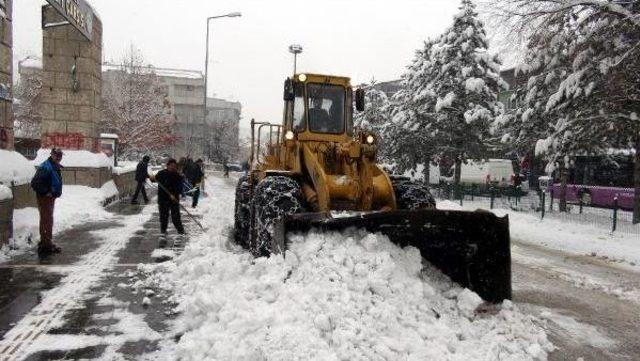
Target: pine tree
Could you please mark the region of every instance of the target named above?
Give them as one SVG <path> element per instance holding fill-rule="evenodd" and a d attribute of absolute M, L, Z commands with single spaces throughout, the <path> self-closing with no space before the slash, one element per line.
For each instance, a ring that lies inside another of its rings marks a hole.
<path fill-rule="evenodd" d="M 366 89 L 365 98 L 365 110 L 362 112 L 358 112 L 354 117 L 354 126 L 361 129 L 371 131 L 379 134 L 382 128 L 389 118 L 389 100 L 387 96 L 383 91 L 376 89 L 376 81 L 372 80 L 369 84 L 363 85 L 360 87 Z"/>
<path fill-rule="evenodd" d="M 402 77 L 402 89 L 394 95 L 390 102 L 388 113 L 389 119 L 381 129 L 384 141 L 381 151 L 383 160 L 394 166 L 393 170 L 398 173 L 415 172 L 423 166 L 427 173 L 422 175 L 428 180 L 429 163 L 434 162 L 431 130 L 425 126 L 426 118 L 432 114 L 435 103 L 434 93 L 430 89 L 431 85 L 429 81 L 433 70 L 431 66 L 431 49 L 434 42 L 426 41 L 422 50 L 418 50 L 411 64 L 407 67 L 407 71 Z"/>
<path fill-rule="evenodd" d="M 529 62 L 539 69 L 532 74 L 529 83 L 540 82 L 539 74 L 553 76 L 544 89 L 528 88 L 527 97 L 538 98 L 534 111 L 548 120 L 548 124 L 540 123 L 533 127 L 541 136 L 536 147 L 538 152 L 545 154 L 550 161 L 549 171 L 558 165 L 566 164 L 572 156 L 592 154 L 604 155 L 612 148 L 635 149 L 635 201 L 634 222 L 640 222 L 640 86 L 640 2 L 591 0 L 578 2 L 569 0 L 560 0 L 553 3 L 541 0 L 507 0 L 506 14 L 517 20 L 519 28 L 533 28 L 529 49 Z M 554 36 L 547 35 L 550 27 L 562 30 Z M 531 108 L 529 103 L 525 111 Z"/>
<path fill-rule="evenodd" d="M 433 110 L 433 116 L 426 116 L 422 125 L 429 130 L 434 147 L 434 157 L 454 160 L 456 165 L 455 170 L 454 183 L 459 185 L 461 165 L 467 159 L 481 159 L 487 156 L 494 145 L 495 129 L 503 120 L 503 106 L 497 99 L 499 91 L 507 86 L 500 76 L 500 62 L 496 56 L 491 56 L 488 51 L 489 46 L 483 24 L 478 18 L 474 3 L 470 0 L 462 0 L 459 14 L 455 15 L 453 26 L 447 30 L 431 48 L 431 59 L 426 66 L 432 67 L 427 73 L 431 76 L 430 81 L 424 88 L 426 93 L 433 95 L 436 100 Z"/>

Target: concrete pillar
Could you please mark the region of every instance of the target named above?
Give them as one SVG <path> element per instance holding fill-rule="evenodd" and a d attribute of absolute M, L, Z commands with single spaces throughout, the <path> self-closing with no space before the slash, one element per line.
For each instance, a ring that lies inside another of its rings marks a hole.
<path fill-rule="evenodd" d="M 0 9 L 3 13 L 0 20 L 0 149 L 13 150 L 14 141 L 13 138 L 13 122 L 12 99 L 13 95 L 12 88 L 13 55 L 12 48 L 13 43 L 12 24 L 12 0 L 0 0 Z"/>
<path fill-rule="evenodd" d="M 102 23 L 98 17 L 94 15 L 92 41 L 87 40 L 80 32 L 71 25 L 57 25 L 43 29 L 43 55 L 42 148 L 60 147 L 67 150 L 86 150 L 99 152 L 99 138 L 98 123 L 100 118 L 102 73 L 101 69 L 102 57 Z M 42 12 L 43 23 L 58 24 L 65 20 L 53 7 L 45 5 Z"/>

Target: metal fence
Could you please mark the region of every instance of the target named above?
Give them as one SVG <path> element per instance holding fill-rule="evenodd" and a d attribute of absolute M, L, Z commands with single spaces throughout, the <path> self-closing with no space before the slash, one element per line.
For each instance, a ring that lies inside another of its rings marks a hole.
<path fill-rule="evenodd" d="M 448 185 L 439 186 L 432 187 L 432 193 L 436 199 L 453 201 L 463 206 L 485 209 L 507 209 L 513 211 L 536 214 L 542 219 L 555 219 L 588 225 L 595 225 L 599 227 L 608 229 L 612 232 L 620 232 L 636 234 L 640 235 L 640 224 L 633 224 L 633 212 L 624 210 L 616 206 L 609 208 L 593 207 L 578 203 L 568 203 L 566 212 L 561 212 L 559 199 L 551 198 L 549 194 L 533 190 L 526 192 L 514 189 L 482 189 L 470 187 L 460 187 L 456 189 Z"/>

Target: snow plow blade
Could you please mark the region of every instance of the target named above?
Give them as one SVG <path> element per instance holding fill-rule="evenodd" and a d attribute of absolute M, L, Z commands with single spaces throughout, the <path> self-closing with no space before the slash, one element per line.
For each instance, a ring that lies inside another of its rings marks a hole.
<path fill-rule="evenodd" d="M 510 238 L 508 217 L 500 218 L 489 212 L 478 211 L 474 212 L 431 210 L 404 210 L 389 212 L 371 213 L 343 218 L 327 218 L 325 214 L 310 213 L 293 215 L 284 220 L 276 233 L 280 245 L 286 247 L 286 233 L 291 232 L 306 232 L 312 229 L 324 231 L 342 231 L 349 228 L 360 228 L 372 233 L 380 233 L 387 236 L 395 244 L 401 247 L 412 246 L 418 248 L 425 259 L 438 268 L 455 282 L 474 291 L 487 302 L 498 303 L 512 298 Z"/>

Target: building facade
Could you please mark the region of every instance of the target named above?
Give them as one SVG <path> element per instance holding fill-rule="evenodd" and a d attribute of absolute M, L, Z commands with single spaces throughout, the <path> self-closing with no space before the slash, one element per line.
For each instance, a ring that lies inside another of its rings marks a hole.
<path fill-rule="evenodd" d="M 240 102 L 233 102 L 217 98 L 208 98 L 207 105 L 206 131 L 208 136 L 207 143 L 207 156 L 214 161 L 221 162 L 233 162 L 238 161 L 239 155 L 239 124 L 241 117 L 242 107 Z"/>
<path fill-rule="evenodd" d="M 156 68 L 155 71 L 157 75 L 167 87 L 170 102 L 172 103 L 176 120 L 174 128 L 175 134 L 178 139 L 172 150 L 172 156 L 176 158 L 188 156 L 195 158 L 204 157 L 206 148 L 206 126 L 204 120 L 204 75 L 198 71 L 194 71 L 174 69 L 166 69 Z"/>
<path fill-rule="evenodd" d="M 13 57 L 12 4 L 12 0 L 0 0 L 0 98 L 0 149 L 13 150 L 13 117 L 12 104 L 13 100 L 12 87 L 13 61 Z"/>
<path fill-rule="evenodd" d="M 153 71 L 164 85 L 175 116 L 174 133 L 177 139 L 176 143 L 167 151 L 167 155 L 177 158 L 188 156 L 195 158 L 215 158 L 213 150 L 217 149 L 218 153 L 231 154 L 229 160 L 235 159 L 238 151 L 238 132 L 242 105 L 238 102 L 230 102 L 223 99 L 209 98 L 207 105 L 209 110 L 206 121 L 204 115 L 204 75 L 199 71 L 150 67 L 148 71 Z M 42 72 L 42 64 L 40 60 L 32 58 L 19 63 L 19 75 L 24 76 L 32 76 Z M 114 81 L 116 72 L 122 72 L 122 65 L 107 63 L 102 66 L 102 77 L 105 82 Z"/>

